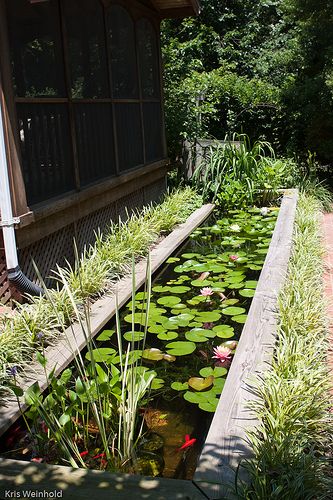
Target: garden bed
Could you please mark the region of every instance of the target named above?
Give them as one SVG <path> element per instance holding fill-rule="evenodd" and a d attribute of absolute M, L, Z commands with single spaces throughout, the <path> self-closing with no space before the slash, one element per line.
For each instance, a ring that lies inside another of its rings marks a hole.
<path fill-rule="evenodd" d="M 238 464 L 240 458 L 248 458 L 250 451 L 243 440 L 246 431 L 254 422 L 248 411 L 244 409 L 250 399 L 246 381 L 251 374 L 262 371 L 270 358 L 274 344 L 275 315 L 274 311 L 278 292 L 285 275 L 290 251 L 293 222 L 297 196 L 292 193 L 284 197 L 277 223 L 257 288 L 230 371 L 201 456 L 194 480 L 209 498 L 220 498 L 226 495 L 226 489 L 219 486 L 231 478 L 229 468 Z M 14 484 L 11 475 L 20 471 L 24 474 L 36 467 L 45 478 L 38 483 L 38 489 L 44 488 L 46 476 L 59 474 L 60 470 L 68 470 L 68 477 L 77 477 L 78 484 L 91 483 L 95 484 L 103 477 L 104 485 L 110 480 L 115 489 L 115 484 L 126 483 L 126 476 L 105 474 L 94 471 L 75 471 L 72 476 L 72 469 L 56 466 L 43 466 L 39 469 L 39 465 L 22 463 L 12 460 L 1 460 L 0 471 L 2 484 L 18 491 L 19 483 L 22 491 L 29 478 L 24 479 L 21 474 Z M 176 482 L 160 478 L 147 481 L 154 490 L 152 498 L 204 498 L 190 482 L 177 481 L 178 494 L 176 496 Z M 128 484 L 136 484 L 138 491 L 145 480 L 141 477 L 132 477 Z M 96 329 L 96 316 L 93 320 L 93 334 L 97 333 L 109 318 L 104 318 Z M 127 295 L 123 301 L 119 301 L 121 305 L 128 299 L 130 285 L 125 283 Z M 138 281 L 137 287 L 144 281 L 145 275 L 144 270 L 142 282 Z M 125 486 L 124 494 L 131 493 Z M 107 309 L 103 303 L 103 308 L 110 312 L 110 305 Z M 67 473 L 62 472 L 62 478 L 67 477 Z M 110 489 L 106 489 L 105 494 L 110 495 Z M 145 493 L 141 498 L 151 498 Z M 168 255 L 178 246 L 175 240 L 175 246 Z M 84 498 L 78 492 L 77 498 Z M 46 378 L 43 374 L 41 385 Z M 235 421 L 237 421 L 237 428 L 235 431 Z M 68 359 L 73 354 L 69 352 Z M 118 498 L 122 498 L 120 492 Z M 56 369 L 61 371 L 62 367 Z M 189 485 L 187 490 L 185 484 Z M 71 498 L 76 498 L 71 494 Z"/>

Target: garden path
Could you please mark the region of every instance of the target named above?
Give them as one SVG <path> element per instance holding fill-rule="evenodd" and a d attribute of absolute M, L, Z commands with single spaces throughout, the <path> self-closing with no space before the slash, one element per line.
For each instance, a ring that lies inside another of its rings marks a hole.
<path fill-rule="evenodd" d="M 328 355 L 328 365 L 331 375 L 332 384 L 331 391 L 333 397 L 333 213 L 328 213 L 323 215 L 323 221 L 322 225 L 324 244 L 326 250 L 324 260 L 325 264 L 324 277 L 324 293 L 327 299 L 328 299 L 327 312 L 329 324 L 329 341 L 330 345 Z"/>

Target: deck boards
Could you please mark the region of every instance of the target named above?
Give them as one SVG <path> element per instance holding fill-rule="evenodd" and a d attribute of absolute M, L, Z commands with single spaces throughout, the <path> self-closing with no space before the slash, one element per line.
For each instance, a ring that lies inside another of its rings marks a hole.
<path fill-rule="evenodd" d="M 0 459 L 0 499 L 13 498 L 62 498 L 66 500 L 127 500 L 131 498 L 135 500 L 205 500 L 204 495 L 189 481 L 147 477 L 122 474 L 112 474 L 107 472 L 78 469 L 61 466 L 55 466 L 10 460 Z M 45 492 L 44 496 L 32 496 L 32 492 Z M 48 492 L 56 492 L 58 496 L 47 496 Z M 30 491 L 31 496 L 22 496 Z"/>

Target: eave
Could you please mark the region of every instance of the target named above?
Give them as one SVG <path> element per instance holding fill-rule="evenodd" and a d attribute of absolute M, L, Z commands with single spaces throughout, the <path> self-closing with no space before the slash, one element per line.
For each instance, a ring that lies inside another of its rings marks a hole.
<path fill-rule="evenodd" d="M 195 16 L 199 14 L 201 6 L 200 5 L 199 0 L 151 0 L 151 2 L 162 18 L 180 18 L 184 17 Z"/>

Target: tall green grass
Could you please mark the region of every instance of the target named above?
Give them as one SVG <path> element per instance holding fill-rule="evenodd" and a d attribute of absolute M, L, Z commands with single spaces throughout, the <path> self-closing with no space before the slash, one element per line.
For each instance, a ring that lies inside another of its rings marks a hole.
<path fill-rule="evenodd" d="M 184 222 L 193 211 L 202 205 L 202 197 L 189 187 L 167 195 L 160 204 L 148 206 L 130 215 L 128 220 L 110 224 L 109 228 L 103 235 L 99 234 L 94 245 L 86 249 L 81 256 L 77 256 L 75 264 L 55 272 L 55 277 L 59 281 L 57 289 L 49 291 L 47 297 L 30 297 L 28 303 L 17 306 L 15 316 L 5 318 L 0 326 L 0 395 L 8 390 L 9 372 L 12 366 L 23 367 L 31 358 L 34 351 L 40 347 L 38 340 L 39 333 L 43 335 L 44 342 L 51 343 L 55 341 L 63 327 L 68 325 L 75 316 L 75 310 L 71 301 L 60 283 L 65 280 L 77 304 L 93 300 L 104 291 L 111 288 L 116 279 L 131 269 L 132 256 L 136 259 L 147 254 L 150 246 L 157 241 L 160 236 L 172 230 L 175 225 Z M 52 297 L 52 304 L 48 298 Z"/>
<path fill-rule="evenodd" d="M 245 464 L 251 479 L 251 486 L 244 486 L 238 490 L 239 498 L 250 500 L 299 500 L 323 498 L 332 498 L 333 484 L 331 470 L 331 465 L 333 446 L 333 424 L 330 406 L 329 388 L 331 384 L 326 363 L 328 343 L 322 276 L 323 270 L 323 249 L 321 245 L 320 223 L 321 203 L 312 196 L 300 194 L 295 225 L 293 250 L 289 268 L 288 278 L 279 298 L 279 324 L 277 344 L 272 367 L 258 383 L 256 389 L 259 399 L 253 406 L 260 423 L 256 430 L 250 436 L 255 458 Z"/>
<path fill-rule="evenodd" d="M 209 150 L 194 173 L 191 181 L 194 187 L 202 194 L 204 199 L 214 202 L 224 210 L 243 207 L 257 203 L 265 205 L 272 201 L 276 196 L 277 190 L 283 186 L 283 179 L 289 166 L 288 160 L 276 158 L 274 150 L 268 142 L 258 141 L 251 144 L 250 139 L 244 134 L 234 134 L 231 139 L 226 136 L 224 144 L 216 143 Z"/>

